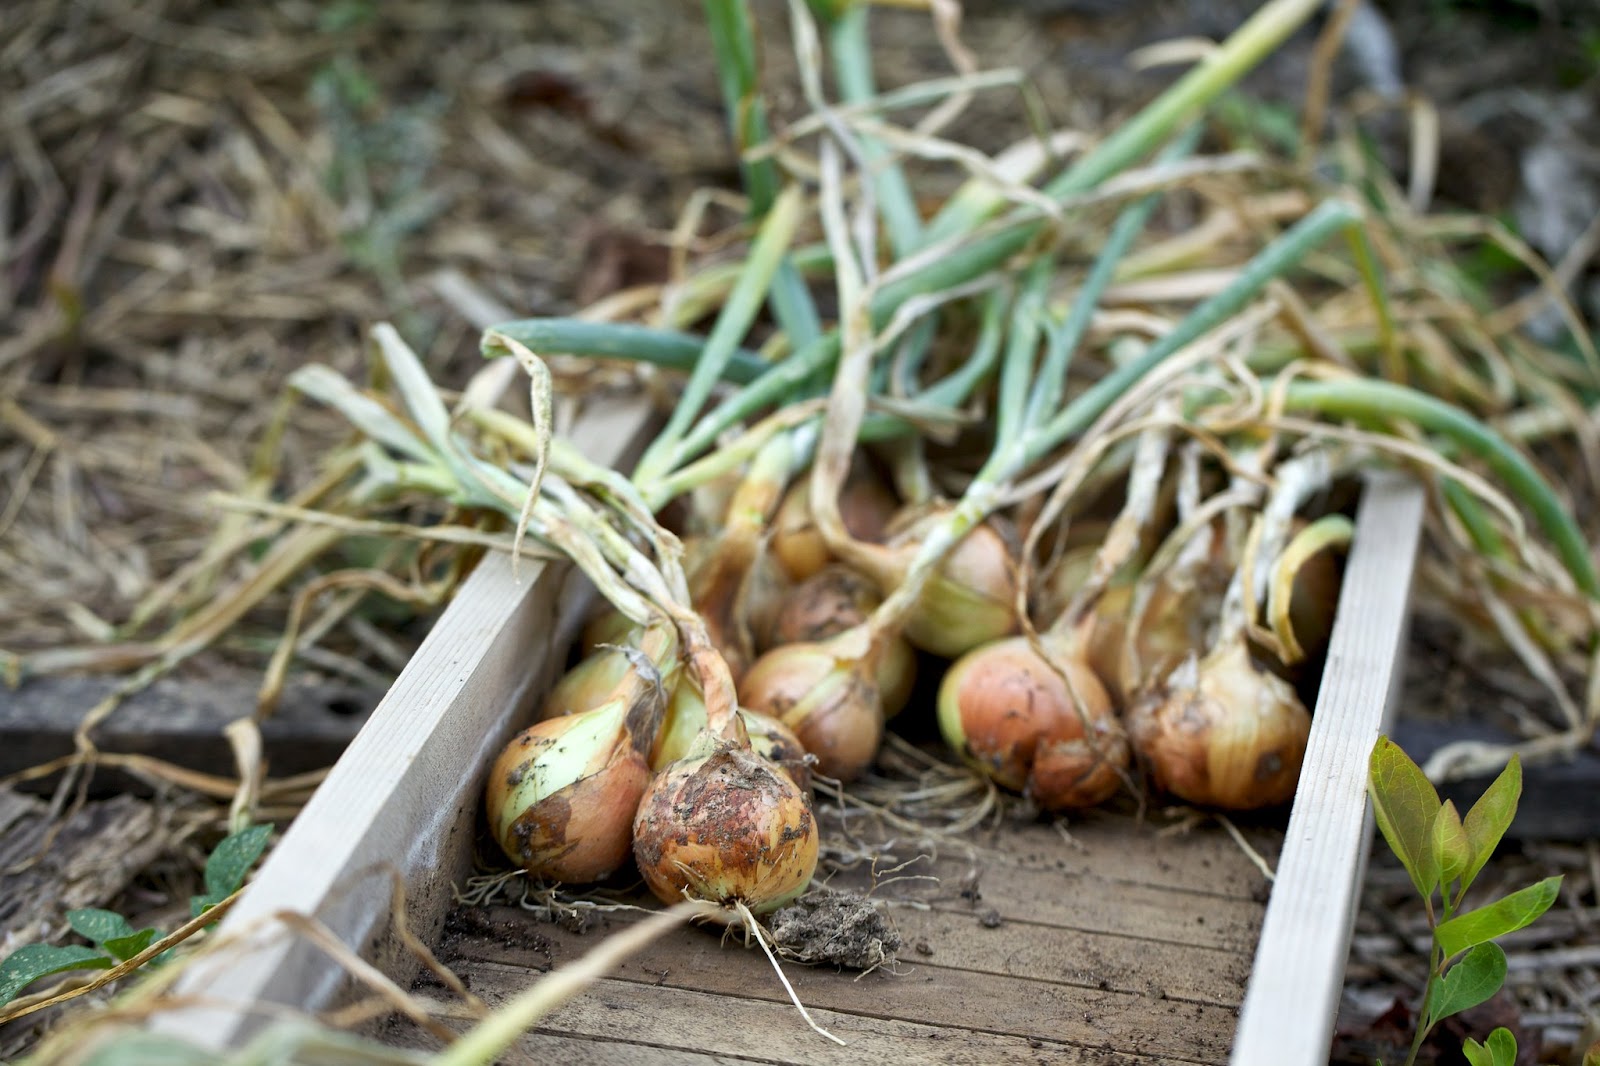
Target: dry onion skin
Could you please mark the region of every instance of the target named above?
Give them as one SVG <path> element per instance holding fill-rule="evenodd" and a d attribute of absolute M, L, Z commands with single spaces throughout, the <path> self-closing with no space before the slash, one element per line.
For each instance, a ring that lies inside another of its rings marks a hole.
<path fill-rule="evenodd" d="M 739 682 L 740 705 L 777 719 L 797 735 L 807 752 L 816 757 L 817 772 L 843 782 L 853 781 L 871 765 L 883 737 L 884 723 L 875 674 L 863 660 L 850 658 L 835 641 L 785 645 L 771 650 L 758 659 Z"/>
<path fill-rule="evenodd" d="M 771 647 L 792 644 L 821 642 L 864 623 L 882 600 L 870 578 L 841 564 L 832 564 L 793 588 L 782 600 L 773 629 Z M 909 702 L 916 680 L 916 655 L 908 642 L 897 636 L 887 640 L 877 672 L 880 699 L 884 717 L 891 718 Z"/>
<path fill-rule="evenodd" d="M 769 549 L 774 559 L 792 581 L 801 582 L 815 575 L 834 560 L 812 514 L 810 502 L 810 477 L 800 477 L 787 491 L 774 519 Z M 867 469 L 858 465 L 852 468 L 841 491 L 839 502 L 840 513 L 846 529 L 855 540 L 867 542 L 881 541 L 899 505 L 892 491 Z"/>
<path fill-rule="evenodd" d="M 633 855 L 647 885 L 659 899 L 673 904 L 687 897 L 709 900 L 730 909 L 740 902 L 756 915 L 770 913 L 803 894 L 815 871 L 820 842 L 808 795 L 790 775 L 736 742 L 719 739 L 706 731 L 690 755 L 658 774 L 644 795 L 633 824 Z"/>
<path fill-rule="evenodd" d="M 1192 657 L 1169 675 L 1163 691 L 1151 692 L 1134 707 L 1128 723 L 1134 744 L 1158 788 L 1192 804 L 1229 810 L 1250 810 L 1286 804 L 1294 795 L 1309 735 L 1311 716 L 1290 684 L 1275 674 L 1256 667 L 1243 640 L 1232 640 L 1202 659 Z"/>
<path fill-rule="evenodd" d="M 1018 625 L 1015 609 L 1016 569 L 1009 540 L 996 520 L 991 519 L 974 527 L 945 554 L 904 617 L 903 635 L 914 647 L 952 659 L 978 646 L 1014 633 Z M 857 544 L 851 554 L 850 565 L 870 575 L 886 598 L 902 583 L 920 551 L 924 532 L 945 520 L 949 507 L 940 503 L 902 510 L 889 527 L 889 538 L 884 545 Z"/>
<path fill-rule="evenodd" d="M 1129 747 L 1106 691 L 1092 669 L 1064 643 L 1052 648 L 1053 663 L 1046 661 L 1025 637 L 1013 637 L 982 646 L 953 663 L 940 686 L 937 719 L 946 742 L 972 767 L 1006 789 L 1025 793 L 1041 808 L 1052 811 L 1097 806 L 1120 789 L 1129 760 Z"/>
<path fill-rule="evenodd" d="M 659 696 L 647 692 L 640 697 L 657 705 L 653 715 L 619 697 L 596 709 L 543 721 L 515 736 L 490 768 L 486 800 L 490 825 L 496 841 L 511 860 L 537 878 L 568 883 L 602 881 L 628 860 L 634 814 L 653 776 L 646 755 L 659 713 Z"/>

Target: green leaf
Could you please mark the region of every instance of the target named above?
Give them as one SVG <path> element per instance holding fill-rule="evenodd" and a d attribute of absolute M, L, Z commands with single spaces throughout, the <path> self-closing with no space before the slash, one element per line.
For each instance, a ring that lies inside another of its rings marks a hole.
<path fill-rule="evenodd" d="M 103 942 L 101 946 L 120 961 L 125 961 L 139 954 L 162 936 L 160 929 L 146 928 L 126 936 L 113 938 Z"/>
<path fill-rule="evenodd" d="M 53 974 L 75 969 L 106 969 L 114 965 L 114 960 L 95 950 L 86 947 L 73 945 L 60 947 L 41 944 L 31 944 L 18 949 L 0 963 L 0 1005 L 8 1002 L 35 980 Z"/>
<path fill-rule="evenodd" d="M 1441 805 L 1436 791 L 1421 770 L 1400 747 L 1385 736 L 1380 736 L 1372 752 L 1369 764 L 1369 791 L 1372 798 L 1376 823 L 1393 852 L 1405 867 L 1419 893 L 1428 898 L 1439 883 L 1430 840 L 1430 830 Z"/>
<path fill-rule="evenodd" d="M 1503 983 L 1507 970 L 1505 953 L 1494 943 L 1483 943 L 1473 948 L 1438 981 L 1430 1001 L 1427 1028 L 1448 1017 L 1484 1002 L 1495 994 Z"/>
<path fill-rule="evenodd" d="M 1507 1028 L 1499 1027 L 1492 1032 L 1484 1045 L 1470 1038 L 1464 1041 L 1462 1051 L 1471 1066 L 1516 1066 L 1517 1044 L 1514 1036 Z"/>
<path fill-rule="evenodd" d="M 1491 1053 L 1492 1066 L 1516 1066 L 1518 1047 L 1514 1035 L 1507 1028 L 1499 1027 L 1492 1031 L 1486 1043 L 1487 1050 Z"/>
<path fill-rule="evenodd" d="M 1446 801 L 1435 818 L 1430 834 L 1430 848 L 1441 885 L 1446 887 L 1463 873 L 1473 858 L 1471 846 L 1459 814 L 1452 801 Z"/>
<path fill-rule="evenodd" d="M 216 1050 L 199 1048 L 173 1037 L 136 1031 L 122 1034 L 91 1053 L 83 1066 L 215 1066 L 219 1059 Z"/>
<path fill-rule="evenodd" d="M 102 945 L 109 940 L 134 935 L 134 930 L 130 923 L 121 915 L 111 911 L 93 908 L 69 910 L 67 916 L 70 927 L 80 935 L 97 945 Z"/>
<path fill-rule="evenodd" d="M 1464 828 L 1471 846 L 1472 859 L 1461 875 L 1462 890 L 1468 888 L 1497 847 L 1515 817 L 1522 786 L 1522 777 L 1519 756 L 1514 754 L 1504 769 L 1468 812 L 1464 820 Z"/>
<path fill-rule="evenodd" d="M 234 833 L 219 843 L 208 858 L 204 874 L 205 893 L 191 899 L 192 913 L 197 916 L 232 895 L 243 883 L 251 867 L 264 851 L 272 830 L 272 825 L 254 825 Z"/>
<path fill-rule="evenodd" d="M 1463 950 L 1479 945 L 1526 926 L 1543 914 L 1557 898 L 1562 879 L 1559 874 L 1509 895 L 1493 903 L 1450 919 L 1440 924 L 1435 930 L 1435 939 L 1444 951 L 1447 958 Z"/>

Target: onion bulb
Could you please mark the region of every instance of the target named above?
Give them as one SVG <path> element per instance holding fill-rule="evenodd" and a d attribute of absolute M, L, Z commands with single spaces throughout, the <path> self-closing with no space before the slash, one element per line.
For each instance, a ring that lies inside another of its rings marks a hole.
<path fill-rule="evenodd" d="M 870 765 L 882 740 L 884 725 L 875 673 L 867 669 L 864 660 L 851 657 L 837 639 L 825 642 L 778 646 L 757 659 L 738 684 L 740 705 L 775 718 L 795 732 L 807 751 L 816 757 L 818 773 L 843 781 L 853 780 Z"/>
<path fill-rule="evenodd" d="M 833 558 L 812 514 L 810 502 L 810 477 L 801 477 L 788 489 L 774 519 L 770 547 L 773 557 L 793 581 L 805 581 L 831 562 Z M 840 514 L 846 530 L 858 541 L 876 542 L 881 540 L 897 506 L 893 492 L 866 468 L 858 465 L 852 468 L 841 491 L 839 502 Z"/>
<path fill-rule="evenodd" d="M 579 713 L 597 708 L 613 699 L 636 666 L 620 647 L 600 647 L 566 672 L 552 688 L 541 705 L 537 718 L 543 720 Z"/>
<path fill-rule="evenodd" d="M 1016 630 L 1015 601 L 1016 596 L 1015 569 L 1007 539 L 992 519 L 975 527 L 949 551 L 929 578 L 905 623 L 904 635 L 915 647 L 950 659 L 980 645 L 1009 635 Z M 869 572 L 885 594 L 900 583 L 920 548 L 923 532 L 945 517 L 942 508 L 920 508 L 914 512 L 903 513 L 891 528 L 891 537 L 882 552 L 870 553 L 877 558 Z M 851 562 L 869 563 L 867 558 Z"/>
<path fill-rule="evenodd" d="M 489 822 L 495 839 L 508 857 L 536 877 L 575 884 L 603 879 L 626 863 L 634 815 L 652 777 L 646 755 L 660 719 L 662 701 L 656 689 L 645 687 L 634 702 L 620 696 L 593 710 L 545 720 L 519 734 L 504 748 L 490 770 L 486 794 Z"/>
<path fill-rule="evenodd" d="M 1243 639 L 1228 640 L 1201 660 L 1192 656 L 1168 676 L 1163 691 L 1152 692 L 1138 702 L 1130 717 L 1130 732 L 1158 787 L 1192 804 L 1233 810 L 1247 810 L 1283 804 L 1293 797 L 1310 730 L 1311 717 L 1290 683 L 1254 665 Z"/>
<path fill-rule="evenodd" d="M 771 646 L 822 642 L 865 622 L 882 599 L 872 581 L 858 572 L 840 564 L 832 564 L 793 588 L 783 599 L 773 627 Z M 878 667 L 877 676 L 883 712 L 886 718 L 896 715 L 909 701 L 916 677 L 916 655 L 908 642 L 897 636 L 888 640 Z"/>
<path fill-rule="evenodd" d="M 630 643 L 632 636 L 642 628 L 616 608 L 606 603 L 586 621 L 581 633 L 580 646 L 586 656 L 591 654 L 602 644 L 620 645 Z"/>
<path fill-rule="evenodd" d="M 652 769 L 658 771 L 687 756 L 698 736 L 707 727 L 708 718 L 703 696 L 687 676 L 680 681 L 669 703 L 649 759 Z M 808 788 L 810 781 L 810 760 L 802 743 L 792 730 L 768 715 L 741 708 L 738 713 L 748 736 L 752 750 L 771 761 L 790 774 L 802 788 Z"/>
<path fill-rule="evenodd" d="M 791 776 L 740 744 L 704 732 L 687 758 L 671 764 L 650 783 L 633 822 L 633 855 L 649 888 L 664 902 L 676 903 L 688 896 L 729 906 L 741 902 L 754 914 L 770 913 L 801 895 L 811 880 L 818 857 L 819 839 L 808 796 Z"/>
<path fill-rule="evenodd" d="M 968 764 L 1003 787 L 1025 793 L 1044 810 L 1092 807 L 1111 797 L 1119 787 L 1130 756 L 1127 742 L 1105 691 L 1094 671 L 1064 642 L 1052 642 L 1052 662 L 1045 661 L 1024 636 L 999 640 L 970 651 L 952 664 L 940 687 L 937 716 L 944 739 Z"/>

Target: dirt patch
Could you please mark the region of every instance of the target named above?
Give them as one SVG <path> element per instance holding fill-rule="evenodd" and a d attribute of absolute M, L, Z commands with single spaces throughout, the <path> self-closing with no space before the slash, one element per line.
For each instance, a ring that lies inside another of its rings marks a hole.
<path fill-rule="evenodd" d="M 882 908 L 859 894 L 823 889 L 806 894 L 794 903 L 775 912 L 767 923 L 784 957 L 805 963 L 831 964 L 853 969 L 870 970 L 882 966 L 892 966 L 902 945 L 902 939 Z"/>

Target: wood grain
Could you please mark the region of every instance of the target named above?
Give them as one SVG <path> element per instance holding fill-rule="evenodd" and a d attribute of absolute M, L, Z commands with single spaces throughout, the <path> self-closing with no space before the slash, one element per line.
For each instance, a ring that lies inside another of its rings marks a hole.
<path fill-rule="evenodd" d="M 576 1037 L 599 1041 L 607 1056 L 594 1061 L 651 1063 L 727 1061 L 828 1066 L 857 1066 L 864 1062 L 915 1063 L 919 1066 L 956 1066 L 979 1063 L 1029 1063 L 1056 1066 L 1149 1066 L 1186 1060 L 1079 1047 L 1051 1040 L 976 1032 L 949 1025 L 927 1025 L 895 1019 L 873 1018 L 806 1005 L 818 1023 L 847 1041 L 847 1048 L 835 1045 L 810 1032 L 788 1002 L 741 1000 L 731 1005 L 721 995 L 607 979 L 552 1016 L 517 1045 L 537 1062 L 567 1062 Z M 477 992 L 492 1006 L 521 990 L 529 977 L 522 968 L 486 963 L 476 968 Z"/>
<path fill-rule="evenodd" d="M 1402 672 L 1400 666 L 1424 497 L 1420 484 L 1392 474 L 1371 478 L 1364 492 L 1305 759 L 1231 1060 L 1232 1066 L 1313 1066 L 1327 1061 L 1372 828 L 1365 787 L 1370 750 L 1389 719 Z"/>
<path fill-rule="evenodd" d="M 347 945 L 364 950 L 390 916 L 393 898 L 391 873 L 404 878 L 411 925 L 426 934 L 446 907 L 454 874 L 470 859 L 469 841 L 485 768 L 509 736 L 551 663 L 570 643 L 588 595 L 571 567 L 523 560 L 518 576 L 504 556 L 490 555 L 479 564 L 330 775 L 266 861 L 249 890 L 218 930 L 229 947 L 196 960 L 174 989 L 176 998 L 205 996 L 207 1007 L 178 1007 L 154 1018 L 152 1026 L 214 1049 L 237 1044 L 260 1026 L 263 1015 L 251 1006 L 280 1004 L 313 1010 L 330 1002 L 342 983 L 342 971 L 305 940 L 291 939 L 271 917 L 283 909 L 316 917 Z M 570 437 L 589 459 L 614 467 L 630 462 L 643 438 L 648 410 L 642 401 L 599 399 Z"/>
<path fill-rule="evenodd" d="M 985 1046 L 987 1035 L 1054 1042 L 1105 1053 L 1128 1053 L 1201 1063 L 1224 1063 L 1236 1019 L 1235 1009 L 1049 981 L 975 972 L 912 959 L 897 974 L 880 970 L 861 978 L 824 967 L 788 966 L 788 977 L 806 1007 L 850 1015 L 837 1033 L 847 1041 L 901 1022 L 966 1030 L 979 1035 L 977 1046 Z M 646 1004 L 656 988 L 692 991 L 718 998 L 718 1012 L 734 1026 L 751 1033 L 768 1012 L 753 1009 L 751 1003 L 776 1004 L 793 1011 L 765 956 L 753 946 L 745 950 L 736 939 L 724 947 L 716 933 L 689 928 L 670 933 L 620 966 L 615 979 L 638 986 L 635 997 Z M 465 937 L 450 948 L 449 959 L 467 963 L 475 987 L 481 987 L 485 963 L 528 969 L 530 955 L 544 965 L 557 965 L 581 955 L 595 942 L 596 934 L 620 927 L 622 920 L 611 917 L 584 935 L 556 926 L 540 926 L 543 949 L 532 954 L 513 937 Z M 772 1058 L 769 1042 L 777 1037 L 762 1031 L 759 1054 Z M 804 1022 L 790 1012 L 783 1024 L 805 1034 Z M 662 1003 L 658 1025 L 676 1023 Z M 788 1061 L 777 1055 L 778 1061 L 814 1062 L 811 1055 Z M 1063 976 L 1073 960 L 1060 959 Z M 711 1050 L 690 1042 L 688 1050 Z"/>

